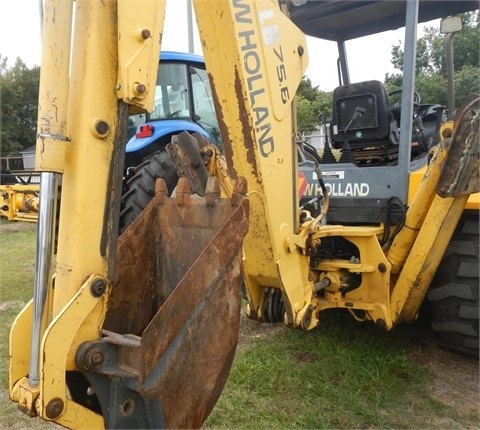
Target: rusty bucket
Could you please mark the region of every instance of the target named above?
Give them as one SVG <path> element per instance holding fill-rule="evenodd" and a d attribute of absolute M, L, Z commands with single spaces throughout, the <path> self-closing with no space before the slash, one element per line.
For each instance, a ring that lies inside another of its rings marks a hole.
<path fill-rule="evenodd" d="M 199 428 L 209 415 L 222 391 L 232 364 L 238 337 L 240 314 L 240 287 L 242 280 L 242 242 L 248 228 L 248 204 L 245 180 L 237 180 L 232 198 L 220 198 L 220 186 L 213 176 L 208 182 L 204 199 L 193 195 L 187 181 L 181 178 L 174 197 L 168 197 L 165 184 L 160 179 L 156 185 L 156 195 L 149 205 L 118 239 L 116 261 L 116 275 L 102 337 L 99 341 L 84 343 L 77 354 L 76 362 L 94 389 L 107 428 Z"/>

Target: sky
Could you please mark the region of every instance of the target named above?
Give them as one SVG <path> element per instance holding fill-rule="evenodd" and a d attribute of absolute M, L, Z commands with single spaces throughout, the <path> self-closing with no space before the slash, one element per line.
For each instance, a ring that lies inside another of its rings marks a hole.
<path fill-rule="evenodd" d="M 8 65 L 13 66 L 16 58 L 20 57 L 29 68 L 41 63 L 41 54 L 39 0 L 0 0 L 0 55 L 9 59 Z M 392 46 L 398 44 L 404 37 L 404 29 L 386 32 L 379 36 L 371 36 L 347 42 L 346 46 L 350 72 L 351 82 L 375 79 L 383 81 L 386 73 L 391 73 L 395 72 L 390 62 Z M 313 85 L 324 91 L 332 91 L 337 85 L 336 61 L 338 56 L 336 43 L 307 38 L 307 45 L 310 61 L 306 74 L 311 81 Z M 162 49 L 169 50 L 188 51 L 187 0 L 168 0 L 162 44 Z M 201 55 L 201 48 L 196 36 L 194 42 L 194 52 Z M 194 34 L 198 31 L 194 26 Z"/>

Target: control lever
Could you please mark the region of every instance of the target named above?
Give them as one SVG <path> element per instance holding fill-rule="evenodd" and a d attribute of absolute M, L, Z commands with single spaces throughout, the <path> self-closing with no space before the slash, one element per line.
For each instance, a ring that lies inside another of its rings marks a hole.
<path fill-rule="evenodd" d="M 354 122 L 366 112 L 366 109 L 362 107 L 358 106 L 355 109 L 355 110 L 350 121 L 346 127 L 344 131 L 345 135 L 347 132 Z"/>
<path fill-rule="evenodd" d="M 342 155 L 339 162 L 347 162 L 351 163 L 356 164 L 355 159 L 353 155 L 347 137 L 344 141 Z M 345 135 L 354 122 L 366 112 L 365 108 L 358 106 L 355 109 L 351 119 L 347 125 L 344 130 Z"/>

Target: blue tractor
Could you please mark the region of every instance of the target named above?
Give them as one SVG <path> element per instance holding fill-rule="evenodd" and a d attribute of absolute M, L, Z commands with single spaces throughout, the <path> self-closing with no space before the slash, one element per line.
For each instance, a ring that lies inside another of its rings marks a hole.
<path fill-rule="evenodd" d="M 220 144 L 220 135 L 211 92 L 203 58 L 195 54 L 166 51 L 161 51 L 160 56 L 160 65 L 156 86 L 153 113 L 130 115 L 128 127 L 129 139 L 126 146 L 125 163 L 125 180 L 120 223 L 121 231 L 133 221 L 153 197 L 155 181 L 158 177 L 164 179 L 170 192 L 175 188 L 178 180 L 177 172 L 165 148 L 174 135 L 187 131 L 191 133 L 198 132 L 214 143 Z"/>

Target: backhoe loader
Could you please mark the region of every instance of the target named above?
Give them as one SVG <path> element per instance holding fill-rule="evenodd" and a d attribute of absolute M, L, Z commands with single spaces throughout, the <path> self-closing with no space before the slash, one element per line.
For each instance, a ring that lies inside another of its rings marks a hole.
<path fill-rule="evenodd" d="M 241 284 L 246 285 L 248 316 L 263 322 L 284 321 L 287 326 L 310 330 L 319 323 L 323 309 L 345 308 L 358 320 L 371 321 L 388 331 L 401 322 L 414 320 L 470 195 L 478 191 L 479 108 L 477 96 L 457 112 L 453 126 L 441 128 L 444 139 L 432 151 L 427 172 L 407 209 L 406 198 L 412 130 L 414 79 L 404 79 L 397 160 L 394 164 L 403 170 L 393 177 L 380 168 L 377 175 L 395 200 L 375 196 L 377 218 L 341 223 L 329 221 L 330 198 L 320 163 L 311 162 L 321 191 L 309 203 L 300 205 L 297 168 L 299 153 L 295 123 L 295 93 L 308 64 L 305 34 L 295 23 L 295 8 L 311 7 L 318 17 L 336 5 L 354 6 L 358 2 L 279 2 L 271 0 L 193 0 L 222 143 L 221 149 L 200 134 L 180 133 L 172 138 L 167 150 L 181 177 L 172 196 L 163 180 L 156 181 L 153 199 L 118 237 L 126 129 L 128 114 L 151 110 L 153 105 L 165 1 L 75 1 L 75 21 L 72 26 L 73 2 L 46 0 L 38 124 L 36 169 L 42 172 L 36 270 L 33 300 L 17 315 L 10 333 L 9 393 L 22 412 L 73 428 L 200 428 L 221 393 L 234 356 L 239 329 Z M 413 65 L 416 22 L 471 9 L 473 2 L 422 2 L 410 0 L 388 2 L 386 10 L 403 9 L 404 20 L 391 26 L 407 25 L 406 64 Z M 337 128 L 340 132 L 339 149 L 347 153 L 359 148 L 347 132 L 377 127 L 386 118 L 367 101 L 381 100 L 382 89 L 372 90 L 365 95 L 354 94 Z M 62 179 L 58 236 L 55 240 L 56 192 Z M 362 146 L 383 148 L 374 132 Z M 437 3 L 426 15 L 418 14 L 426 4 Z M 384 2 L 365 2 L 380 9 Z M 54 242 L 59 244 L 53 259 Z"/>
<path fill-rule="evenodd" d="M 36 222 L 38 210 L 39 197 L 39 179 L 36 174 L 32 170 L 24 168 L 24 155 L 17 155 L 13 153 L 1 159 L 0 184 L 0 218 L 4 217 L 9 221 L 17 221 Z"/>
<path fill-rule="evenodd" d="M 13 184 L 9 185 L 0 185 L 0 217 L 4 217 L 10 221 L 17 221 L 36 222 L 37 220 L 38 206 L 39 201 L 38 197 L 39 191 L 39 185 L 37 184 L 26 185 L 22 184 Z"/>

